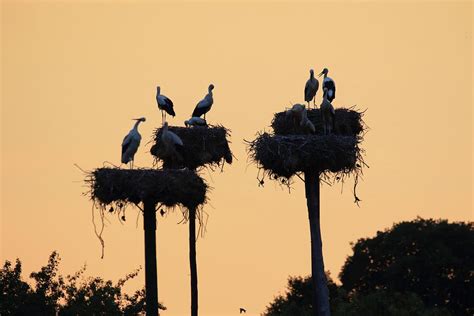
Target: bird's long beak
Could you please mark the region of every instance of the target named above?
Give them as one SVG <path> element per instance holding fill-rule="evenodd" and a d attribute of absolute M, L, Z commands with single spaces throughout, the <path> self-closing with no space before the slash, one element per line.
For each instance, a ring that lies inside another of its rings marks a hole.
<path fill-rule="evenodd" d="M 321 77 L 322 76 L 324 72 L 323 71 L 317 75 L 319 76 L 317 77 Z"/>

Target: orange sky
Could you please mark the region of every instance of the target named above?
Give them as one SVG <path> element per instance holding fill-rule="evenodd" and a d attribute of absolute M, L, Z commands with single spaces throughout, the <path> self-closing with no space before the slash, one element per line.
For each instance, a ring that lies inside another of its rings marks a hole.
<path fill-rule="evenodd" d="M 70 274 L 87 262 L 89 274 L 115 280 L 144 263 L 142 219 L 136 227 L 136 209 L 127 210 L 128 221 L 122 226 L 115 217 L 110 217 L 104 235 L 106 246 L 105 259 L 100 260 L 100 247 L 91 223 L 91 202 L 84 195 L 83 176 L 73 163 L 90 170 L 107 161 L 119 164 L 121 141 L 132 125 L 131 117 L 146 116 L 148 120 L 139 127 L 144 140 L 136 158 L 136 166 L 151 166 L 148 141 L 161 119 L 155 103 L 155 85 L 174 101 L 177 116 L 169 123 L 180 126 L 203 96 L 210 82 L 214 83 L 214 106 L 207 119 L 212 123 L 221 123 L 232 130 L 232 148 L 238 160 L 222 173 L 201 172 L 213 188 L 206 208 L 209 218 L 206 237 L 197 241 L 201 315 L 236 315 L 240 306 L 246 307 L 249 315 L 258 315 L 275 295 L 284 288 L 288 275 L 307 275 L 310 269 L 309 227 L 302 183 L 297 180 L 291 193 L 268 181 L 264 189 L 257 186 L 255 165 L 248 165 L 243 139 L 252 139 L 258 130 L 269 129 L 272 113 L 283 110 L 291 102 L 301 102 L 309 68 L 328 67 L 339 91 L 333 105 L 367 107 L 366 122 L 371 128 L 363 144 L 369 166 L 359 187 L 361 207 L 354 205 L 350 180 L 341 194 L 341 186 L 322 186 L 322 228 L 326 266 L 335 278 L 350 250 L 349 242 L 372 235 L 396 221 L 411 220 L 417 216 L 473 221 L 472 152 L 473 119 L 472 2 L 382 4 L 373 2 L 301 3 L 173 3 L 114 1 L 2 1 L 1 228 L 1 260 L 22 258 L 25 275 L 45 264 L 50 251 L 57 249 L 62 257 L 61 271 Z M 181 215 L 177 211 L 158 222 L 158 267 L 160 300 L 170 309 L 162 315 L 176 316 L 189 315 L 189 287 L 187 225 L 177 225 Z M 142 286 L 144 273 L 129 285 L 129 291 Z"/>

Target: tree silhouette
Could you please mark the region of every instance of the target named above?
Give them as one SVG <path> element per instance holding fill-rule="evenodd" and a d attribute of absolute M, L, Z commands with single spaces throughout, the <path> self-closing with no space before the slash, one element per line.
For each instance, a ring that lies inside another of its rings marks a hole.
<path fill-rule="evenodd" d="M 59 272 L 60 257 L 57 252 L 53 252 L 50 256 L 47 264 L 38 271 L 30 274 L 30 278 L 34 281 L 34 287 L 22 280 L 22 264 L 18 258 L 13 266 L 9 260 L 5 262 L 0 272 L 0 315 L 125 315 L 136 315 L 145 311 L 145 290 L 141 289 L 130 295 L 123 293 L 123 287 L 127 281 L 133 278 L 138 274 L 139 270 L 132 272 L 121 279 L 115 284 L 111 281 L 105 281 L 98 277 L 84 278 L 85 266 L 74 274 L 63 277 Z M 163 305 L 159 304 L 159 309 L 166 309 Z"/>
<path fill-rule="evenodd" d="M 474 269 L 472 257 L 473 252 L 472 247 L 474 235 L 472 223 L 449 223 L 445 220 L 419 219 L 408 222 L 401 222 L 371 238 L 360 239 L 353 247 L 354 253 L 348 257 L 340 275 L 343 283 L 339 287 L 328 277 L 331 310 L 334 315 L 355 316 L 361 315 L 376 316 L 380 315 L 389 316 L 411 315 L 428 316 L 472 315 L 473 307 L 472 273 Z M 286 294 L 277 296 L 263 314 L 268 316 L 283 315 L 310 315 L 312 308 L 311 296 L 312 288 L 311 277 L 294 277 L 289 279 Z"/>
<path fill-rule="evenodd" d="M 359 239 L 353 247 L 353 255 L 348 258 L 339 276 L 345 289 L 350 292 L 365 293 L 377 290 L 403 292 L 407 291 L 417 294 L 428 307 L 446 307 L 455 315 L 472 315 L 474 311 L 474 234 L 473 223 L 449 223 L 445 220 L 419 219 L 413 221 L 397 223 L 390 229 L 383 231 L 379 231 L 375 237 Z"/>
<path fill-rule="evenodd" d="M 397 292 L 379 291 L 370 292 L 365 294 L 354 293 L 350 295 L 345 291 L 343 287 L 337 285 L 327 276 L 330 295 L 330 303 L 333 316 L 381 316 L 448 316 L 452 315 L 448 310 L 441 308 L 430 308 L 425 305 L 419 296 L 414 293 L 408 292 L 401 293 Z M 263 316 L 307 316 L 312 315 L 311 293 L 312 291 L 311 277 L 293 277 L 288 280 L 287 290 L 285 294 L 277 296 L 266 309 Z"/>

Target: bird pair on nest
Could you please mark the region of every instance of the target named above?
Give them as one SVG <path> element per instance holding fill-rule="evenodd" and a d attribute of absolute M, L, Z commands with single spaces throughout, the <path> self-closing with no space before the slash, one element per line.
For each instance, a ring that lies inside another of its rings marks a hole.
<path fill-rule="evenodd" d="M 213 95 L 212 90 L 214 89 L 214 85 L 210 84 L 208 88 L 208 92 L 202 100 L 198 102 L 192 114 L 192 117 L 184 122 L 186 127 L 193 126 L 207 126 L 206 119 L 206 113 L 209 112 L 212 107 L 213 103 Z M 159 92 L 161 87 L 157 86 L 156 100 L 159 108 L 162 113 L 162 121 L 164 122 L 166 119 L 166 113 L 174 117 L 175 113 L 173 106 L 173 102 L 169 98 Z M 200 117 L 204 115 L 204 120 Z"/>
<path fill-rule="evenodd" d="M 305 100 L 308 104 L 308 109 L 310 106 L 310 101 L 313 100 L 314 107 L 316 107 L 315 98 L 317 92 L 319 88 L 319 82 L 314 76 L 314 70 L 310 68 L 310 77 L 307 81 L 305 87 L 304 93 L 305 97 Z M 323 91 L 327 90 L 326 95 L 328 102 L 332 102 L 335 98 L 336 89 L 334 80 L 327 76 L 328 72 L 328 68 L 324 68 L 318 76 L 320 77 L 324 74 L 323 81 Z"/>
<path fill-rule="evenodd" d="M 328 72 L 328 68 L 324 68 L 318 76 L 321 77 L 323 74 L 323 99 L 320 108 L 323 125 L 324 135 L 327 135 L 332 133 L 334 129 L 335 119 L 335 110 L 331 103 L 335 98 L 336 89 L 334 80 L 327 76 Z M 295 104 L 291 110 L 287 111 L 287 114 L 292 114 L 295 121 L 306 133 L 315 133 L 315 128 L 311 121 L 307 117 L 306 110 L 304 106 L 300 104 Z M 319 81 L 314 76 L 314 70 L 310 68 L 310 77 L 306 83 L 304 92 L 305 100 L 308 104 L 308 109 L 310 106 L 310 100 L 316 109 L 316 105 L 315 97 L 319 87 Z"/>

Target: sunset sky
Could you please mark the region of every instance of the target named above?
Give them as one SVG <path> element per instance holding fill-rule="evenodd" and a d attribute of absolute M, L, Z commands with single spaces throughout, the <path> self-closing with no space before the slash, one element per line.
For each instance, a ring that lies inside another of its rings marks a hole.
<path fill-rule="evenodd" d="M 310 246 L 308 218 L 302 182 L 296 179 L 291 192 L 267 180 L 265 187 L 258 187 L 256 166 L 248 163 L 244 139 L 253 139 L 257 131 L 268 130 L 274 112 L 282 111 L 292 102 L 302 102 L 304 85 L 312 67 L 318 74 L 325 66 L 338 87 L 334 107 L 353 106 L 367 110 L 365 120 L 370 128 L 363 144 L 368 165 L 358 189 L 360 208 L 353 203 L 352 178 L 345 185 L 321 186 L 323 248 L 326 267 L 335 279 L 351 249 L 350 243 L 391 226 L 394 222 L 422 217 L 463 221 L 474 220 L 473 211 L 473 7 L 472 1 L 416 1 L 399 3 L 339 1 L 335 2 L 245 2 L 65 1 L 2 1 L 1 184 L 1 261 L 21 258 L 26 276 L 46 263 L 49 254 L 56 249 L 62 257 L 61 273 L 74 273 L 86 262 L 90 275 L 116 280 L 144 263 L 142 216 L 136 226 L 137 210 L 129 207 L 124 225 L 110 215 L 103 235 L 106 244 L 104 260 L 91 221 L 92 203 L 86 195 L 84 176 L 74 163 L 89 171 L 108 162 L 120 164 L 120 143 L 133 124 L 131 118 L 145 116 L 148 120 L 139 127 L 143 140 L 134 163 L 140 167 L 152 166 L 149 141 L 162 120 L 155 101 L 156 84 L 173 100 L 177 115 L 169 124 L 182 126 L 199 100 L 206 94 L 209 83 L 214 83 L 214 107 L 206 117 L 211 124 L 222 124 L 232 130 L 232 149 L 237 159 L 222 172 L 200 172 L 213 188 L 209 195 L 207 233 L 197 243 L 201 316 L 236 315 L 240 306 L 247 308 L 247 315 L 259 315 L 274 296 L 284 289 L 288 276 L 310 274 Z M 179 223 L 182 214 L 178 210 L 158 220 L 157 243 L 159 298 L 169 309 L 161 314 L 171 316 L 189 315 L 189 276 L 187 226 Z M 144 286 L 144 270 L 127 288 L 129 292 Z"/>

